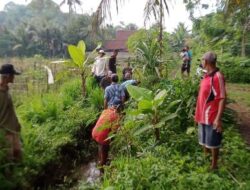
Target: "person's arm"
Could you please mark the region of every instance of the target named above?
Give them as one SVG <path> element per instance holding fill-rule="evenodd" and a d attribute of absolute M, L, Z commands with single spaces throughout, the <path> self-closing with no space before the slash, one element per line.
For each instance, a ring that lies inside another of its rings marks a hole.
<path fill-rule="evenodd" d="M 104 102 L 104 109 L 107 109 L 108 107 L 107 99 L 105 97 Z"/>
<path fill-rule="evenodd" d="M 226 99 L 225 81 L 223 75 L 220 74 L 222 73 L 218 73 L 216 76 L 216 81 L 214 81 L 214 87 L 218 93 L 217 94 L 215 97 L 216 100 L 219 100 L 218 112 L 214 121 L 213 126 L 217 131 L 218 132 L 222 132 L 222 120 L 221 122 L 223 112 L 225 107 Z"/>
<path fill-rule="evenodd" d="M 106 87 L 104 94 L 104 109 L 107 109 L 108 107 L 108 92 Z"/>
<path fill-rule="evenodd" d="M 92 75 L 94 75 L 96 70 L 96 66 L 94 62 L 91 72 L 92 72 Z"/>
<path fill-rule="evenodd" d="M 217 132 L 222 132 L 222 122 L 221 120 L 222 116 L 225 106 L 226 99 L 224 98 L 225 99 L 221 99 L 219 102 L 219 106 L 217 115 L 213 124 L 214 128 L 216 128 Z"/>

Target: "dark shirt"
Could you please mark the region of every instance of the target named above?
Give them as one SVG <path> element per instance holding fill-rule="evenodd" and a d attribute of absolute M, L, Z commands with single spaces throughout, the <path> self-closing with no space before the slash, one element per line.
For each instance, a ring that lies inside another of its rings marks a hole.
<path fill-rule="evenodd" d="M 106 87 L 109 87 L 107 86 L 111 85 L 111 79 L 107 77 L 106 77 L 102 78 L 102 79 L 100 83 L 100 85 L 105 91 Z"/>
<path fill-rule="evenodd" d="M 125 75 L 126 73 L 130 73 L 132 78 L 132 68 L 128 67 L 127 67 L 125 68 L 124 68 L 122 72 L 123 74 L 122 80 L 125 81 L 126 79 L 125 80 Z"/>
<path fill-rule="evenodd" d="M 14 108 L 11 96 L 10 95 L 8 92 L 8 89 L 0 89 L 0 129 L 4 129 L 10 132 L 19 132 L 21 127 L 18 121 Z"/>
<path fill-rule="evenodd" d="M 116 73 L 116 56 L 112 55 L 110 59 L 109 60 L 109 70 L 113 72 L 111 73 Z"/>

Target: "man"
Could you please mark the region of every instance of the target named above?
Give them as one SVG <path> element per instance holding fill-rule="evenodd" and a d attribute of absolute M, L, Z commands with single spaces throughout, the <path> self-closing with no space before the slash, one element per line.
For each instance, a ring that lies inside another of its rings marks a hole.
<path fill-rule="evenodd" d="M 199 136 L 199 142 L 204 148 L 205 153 L 212 152 L 212 158 L 211 169 L 218 169 L 217 163 L 219 154 L 219 149 L 221 145 L 222 135 L 222 122 L 221 120 L 225 105 L 226 98 L 225 85 L 224 77 L 216 66 L 217 57 L 215 53 L 211 52 L 208 52 L 203 55 L 202 62 L 203 67 L 207 72 L 204 77 L 201 81 L 200 86 L 198 98 L 196 107 L 195 120 L 198 124 Z"/>
<path fill-rule="evenodd" d="M 108 70 L 107 59 L 106 59 L 104 50 L 100 50 L 98 54 L 100 55 L 96 58 L 96 59 L 93 65 L 92 69 L 92 73 L 94 76 L 98 84 L 99 84 L 102 78 L 107 74 Z"/>
<path fill-rule="evenodd" d="M 131 76 L 132 78 L 133 71 L 131 67 L 130 68 L 130 63 L 128 62 L 126 66 L 126 67 L 123 68 L 122 75 L 123 73 L 122 81 L 126 81 L 126 78 L 125 76 L 128 72 Z"/>
<path fill-rule="evenodd" d="M 107 108 L 109 109 L 105 109 L 100 116 L 95 126 L 92 131 L 92 137 L 98 144 L 99 163 L 101 167 L 107 164 L 108 154 L 110 146 L 110 139 L 108 139 L 109 134 L 116 131 L 119 127 L 119 114 L 117 110 L 118 109 L 112 108 Z M 103 172 L 103 168 L 101 168 L 101 172 Z"/>
<path fill-rule="evenodd" d="M 125 80 L 122 84 L 121 82 L 120 88 L 121 86 L 121 90 L 123 90 L 125 94 L 125 101 L 129 100 L 130 97 L 128 92 L 127 90 L 127 86 L 130 85 L 138 85 L 140 82 L 141 81 L 133 80 L 131 75 L 130 73 L 126 73 L 125 76 Z"/>
<path fill-rule="evenodd" d="M 186 49 L 187 48 L 183 48 L 181 53 L 180 54 L 181 57 L 183 62 L 181 69 L 182 76 L 186 70 L 188 75 L 189 75 L 190 68 L 189 67 L 189 63 L 188 65 L 189 59 L 188 53 Z"/>
<path fill-rule="evenodd" d="M 113 55 L 110 57 L 109 62 L 109 70 L 113 72 L 111 73 L 116 73 L 117 72 L 116 67 L 116 58 L 118 54 L 119 51 L 116 49 L 113 51 Z"/>
<path fill-rule="evenodd" d="M 4 133 L 6 140 L 8 152 L 8 159 L 14 161 L 20 161 L 22 156 L 21 148 L 20 135 L 20 131 L 21 127 L 18 121 L 14 108 L 13 104 L 12 99 L 8 91 L 9 89 L 8 84 L 14 82 L 14 75 L 19 75 L 20 73 L 15 70 L 12 64 L 5 64 L 1 66 L 0 71 L 0 125 L 0 132 Z"/>
<path fill-rule="evenodd" d="M 187 68 L 187 73 L 189 77 L 191 67 L 192 59 L 192 53 L 189 47 L 190 46 L 186 46 L 185 48 L 188 55 Z"/>
<path fill-rule="evenodd" d="M 108 74 L 103 78 L 102 79 L 100 83 L 101 88 L 104 90 L 106 89 L 106 87 L 110 86 L 112 82 L 111 80 L 112 72 L 110 71 L 108 71 Z"/>
<path fill-rule="evenodd" d="M 112 82 L 110 86 L 109 86 L 105 89 L 104 100 L 104 109 L 110 108 L 113 107 L 117 108 L 118 107 L 122 106 L 125 100 L 125 96 L 124 92 L 121 88 L 119 84 L 117 84 L 118 82 L 118 76 L 116 74 L 112 74 L 111 79 Z"/>

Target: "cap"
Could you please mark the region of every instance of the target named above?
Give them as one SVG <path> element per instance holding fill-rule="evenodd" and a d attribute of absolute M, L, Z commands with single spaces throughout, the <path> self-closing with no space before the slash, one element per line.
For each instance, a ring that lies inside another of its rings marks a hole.
<path fill-rule="evenodd" d="M 101 54 L 105 54 L 104 50 L 99 50 L 100 55 Z"/>
<path fill-rule="evenodd" d="M 0 69 L 0 74 L 8 74 L 17 75 L 21 74 L 21 73 L 15 70 L 13 65 L 11 64 L 3 64 Z"/>

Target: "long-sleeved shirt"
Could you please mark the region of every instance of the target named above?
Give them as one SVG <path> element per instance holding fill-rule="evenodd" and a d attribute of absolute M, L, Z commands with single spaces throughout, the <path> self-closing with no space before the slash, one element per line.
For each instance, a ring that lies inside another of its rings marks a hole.
<path fill-rule="evenodd" d="M 19 132 L 21 127 L 18 121 L 14 108 L 13 104 L 12 99 L 8 91 L 8 89 L 1 89 L 0 87 L 0 129 L 4 129 L 10 132 Z"/>
<path fill-rule="evenodd" d="M 92 69 L 92 74 L 93 72 L 95 76 L 105 76 L 107 74 L 108 70 L 107 58 L 105 57 L 98 57 L 94 63 Z"/>

